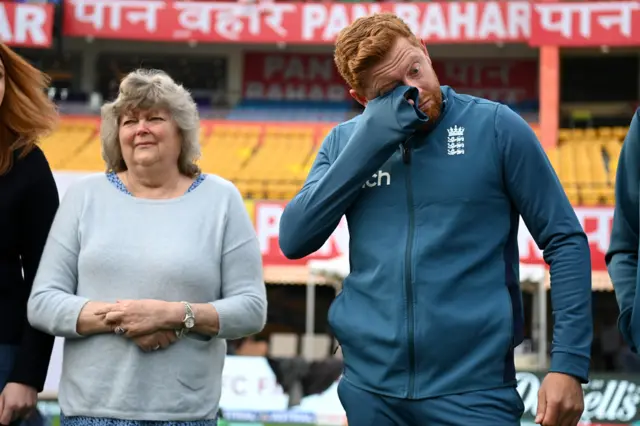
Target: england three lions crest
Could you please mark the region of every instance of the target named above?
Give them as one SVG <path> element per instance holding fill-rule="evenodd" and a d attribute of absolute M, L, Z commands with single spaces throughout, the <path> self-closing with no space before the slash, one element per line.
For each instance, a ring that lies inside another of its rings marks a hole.
<path fill-rule="evenodd" d="M 448 155 L 462 155 L 465 153 L 464 148 L 465 148 L 464 141 L 464 134 L 465 128 L 456 125 L 447 129 L 448 135 L 447 151 Z"/>

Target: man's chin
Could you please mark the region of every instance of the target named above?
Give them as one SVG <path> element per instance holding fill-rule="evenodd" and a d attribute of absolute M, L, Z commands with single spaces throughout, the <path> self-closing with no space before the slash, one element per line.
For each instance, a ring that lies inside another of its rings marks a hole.
<path fill-rule="evenodd" d="M 439 118 L 441 111 L 441 103 L 437 102 L 430 102 L 430 103 L 419 109 L 429 118 L 430 123 L 434 122 Z"/>

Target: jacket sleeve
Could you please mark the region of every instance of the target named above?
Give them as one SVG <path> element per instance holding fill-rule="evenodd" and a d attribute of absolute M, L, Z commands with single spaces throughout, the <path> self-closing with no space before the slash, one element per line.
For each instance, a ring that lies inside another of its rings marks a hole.
<path fill-rule="evenodd" d="M 27 291 L 31 290 L 49 231 L 59 205 L 59 198 L 56 184 L 48 163 L 42 152 L 37 148 L 29 154 L 23 161 L 30 163 L 34 178 L 29 185 L 29 192 L 26 197 L 18 220 L 20 224 L 22 238 L 19 249 L 24 273 L 24 280 Z M 20 345 L 13 368 L 8 378 L 8 382 L 20 383 L 33 387 L 38 391 L 42 391 L 47 373 L 54 341 L 54 337 L 31 327 L 25 315 L 23 319 L 24 329 Z"/>
<path fill-rule="evenodd" d="M 393 91 L 369 102 L 342 151 L 338 153 L 341 136 L 341 127 L 334 128 L 323 143 L 305 183 L 301 190 L 287 205 L 280 220 L 279 239 L 280 249 L 289 260 L 302 258 L 320 249 L 335 229 L 348 208 L 358 195 L 363 184 L 421 124 L 426 123 L 428 119 L 422 112 L 409 104 L 406 97 L 411 97 L 417 105 L 418 89 L 400 86 Z"/>
<path fill-rule="evenodd" d="M 616 174 L 615 191 L 615 197 L 616 201 L 610 243 L 605 259 L 619 305 L 620 312 L 618 326 L 625 340 L 635 353 L 639 342 L 634 341 L 632 334 L 631 322 L 634 300 L 636 295 L 639 241 L 639 199 L 640 165 L 637 161 L 640 157 L 640 109 L 638 109 L 633 118 L 621 151 Z"/>
<path fill-rule="evenodd" d="M 575 377 L 584 383 L 588 381 L 593 326 L 591 302 L 591 274 L 590 251 L 587 238 L 566 194 L 533 130 L 521 117 L 507 107 L 499 105 L 496 117 L 497 140 L 502 150 L 502 167 L 506 189 L 515 207 L 521 216 L 543 254 L 545 262 L 550 266 L 551 284 L 551 296 L 554 322 L 550 372 L 564 373 Z"/>

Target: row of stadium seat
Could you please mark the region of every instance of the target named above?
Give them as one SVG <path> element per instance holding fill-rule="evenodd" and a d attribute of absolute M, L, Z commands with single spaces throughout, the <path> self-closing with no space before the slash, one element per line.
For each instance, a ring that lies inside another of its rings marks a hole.
<path fill-rule="evenodd" d="M 227 179 L 234 181 L 245 197 L 252 198 L 287 199 L 293 196 L 308 173 L 320 143 L 331 127 L 330 125 L 270 125 L 227 122 L 203 127 L 200 138 L 202 150 L 199 164 L 205 173 L 215 173 Z M 55 133 L 42 140 L 41 145 L 47 156 L 52 168 L 57 171 L 91 172 L 104 170 L 97 121 L 67 120 L 62 122 Z"/>
<path fill-rule="evenodd" d="M 551 162 L 559 177 L 570 201 L 575 205 L 593 206 L 614 204 L 614 186 L 618 160 L 623 140 L 628 130 L 626 127 L 602 127 L 595 129 L 561 129 L 559 133 L 559 142 L 557 147 L 547 152 Z"/>
<path fill-rule="evenodd" d="M 289 199 L 293 196 L 304 180 L 315 158 L 319 145 L 332 126 L 325 124 L 270 124 L 221 122 L 204 125 L 201 134 L 202 154 L 199 163 L 205 173 L 215 173 L 236 183 L 243 195 L 248 198 Z M 555 168 L 569 198 L 574 205 L 612 205 L 614 201 L 613 186 L 622 141 L 627 131 L 626 127 L 609 127 L 594 129 L 561 129 L 558 147 L 548 151 L 549 158 Z M 101 156 L 97 121 L 88 120 L 64 120 L 56 132 L 42 141 L 42 146 L 54 170 L 85 171 L 89 172 L 105 170 Z"/>

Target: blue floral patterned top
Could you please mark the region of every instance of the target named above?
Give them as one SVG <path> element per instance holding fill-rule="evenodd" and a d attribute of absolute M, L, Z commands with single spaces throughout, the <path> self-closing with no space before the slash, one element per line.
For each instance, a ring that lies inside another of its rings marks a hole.
<path fill-rule="evenodd" d="M 67 417 L 61 412 L 60 419 L 60 425 L 63 426 L 217 426 L 217 419 L 211 420 L 187 421 L 139 421 L 91 417 L 79 416 Z M 107 172 L 107 179 L 119 190 L 127 194 L 132 195 L 127 189 L 115 172 Z M 200 174 L 188 189 L 187 193 L 193 190 L 205 180 L 205 175 Z"/>
<path fill-rule="evenodd" d="M 124 184 L 120 179 L 116 173 L 111 171 L 112 172 L 107 172 L 107 178 L 116 188 L 125 193 L 129 195 L 132 195 L 128 190 Z M 200 174 L 194 181 L 185 193 L 188 193 L 192 191 L 196 188 L 205 180 L 205 174 Z"/>
<path fill-rule="evenodd" d="M 185 421 L 139 421 L 102 418 L 76 416 L 72 417 L 67 417 L 61 414 L 60 419 L 60 425 L 63 426 L 217 426 L 217 420 Z"/>
<path fill-rule="evenodd" d="M 61 413 L 60 416 L 60 426 L 215 426 L 218 424 L 218 420 L 200 420 L 180 422 L 166 422 L 139 420 L 130 420 L 110 419 L 102 417 L 85 417 L 81 416 L 67 417 Z"/>

